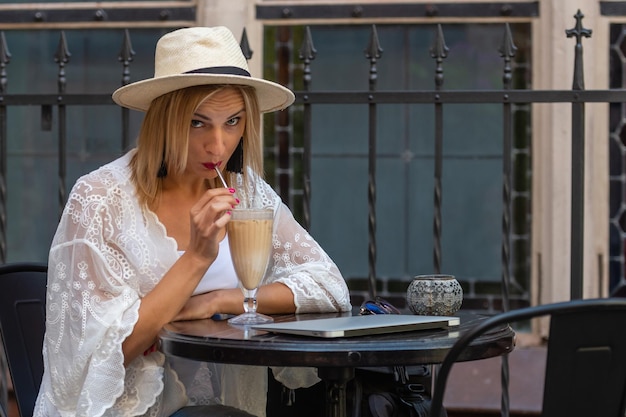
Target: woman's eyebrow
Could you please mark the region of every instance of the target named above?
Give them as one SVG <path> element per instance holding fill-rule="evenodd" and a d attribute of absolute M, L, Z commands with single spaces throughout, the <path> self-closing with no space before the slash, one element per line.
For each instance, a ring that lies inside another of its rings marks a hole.
<path fill-rule="evenodd" d="M 245 107 L 244 107 L 232 115 L 227 118 L 230 119 L 231 119 L 235 117 L 239 116 L 246 111 Z"/>
<path fill-rule="evenodd" d="M 244 114 L 246 110 L 247 109 L 243 108 L 242 109 L 227 117 L 226 119 L 229 120 L 242 114 L 243 112 Z M 206 121 L 211 121 L 211 118 L 201 113 L 196 112 L 194 115 L 196 117 L 202 119 Z"/>

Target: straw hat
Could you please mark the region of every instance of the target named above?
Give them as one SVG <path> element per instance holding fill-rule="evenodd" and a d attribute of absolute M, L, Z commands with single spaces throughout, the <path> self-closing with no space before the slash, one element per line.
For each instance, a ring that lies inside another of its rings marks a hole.
<path fill-rule="evenodd" d="M 252 86 L 256 89 L 260 110 L 266 112 L 283 109 L 293 103 L 294 95 L 289 89 L 279 84 L 251 76 L 244 56 L 238 43 L 229 29 L 222 27 L 195 27 L 176 30 L 165 35 L 157 43 L 155 55 L 155 72 L 153 78 L 140 81 L 121 87 L 113 93 L 112 98 L 119 105 L 135 110 L 146 111 L 153 99 L 170 92 L 191 86 L 215 84 L 232 84 Z"/>

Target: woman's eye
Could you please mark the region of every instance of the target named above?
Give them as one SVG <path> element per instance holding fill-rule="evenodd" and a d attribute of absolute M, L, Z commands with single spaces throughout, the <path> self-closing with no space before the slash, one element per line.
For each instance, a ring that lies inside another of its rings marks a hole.
<path fill-rule="evenodd" d="M 193 119 L 191 122 L 191 127 L 196 128 L 202 127 L 204 123 L 199 120 Z"/>
<path fill-rule="evenodd" d="M 229 126 L 236 126 L 239 122 L 241 118 L 239 117 L 235 117 L 230 119 L 225 123 Z"/>

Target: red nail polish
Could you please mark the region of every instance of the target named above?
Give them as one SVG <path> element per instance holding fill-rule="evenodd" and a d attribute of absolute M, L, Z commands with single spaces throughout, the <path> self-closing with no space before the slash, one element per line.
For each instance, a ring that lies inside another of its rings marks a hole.
<path fill-rule="evenodd" d="M 230 188 L 228 189 L 230 193 L 235 193 L 235 189 L 234 188 Z"/>
<path fill-rule="evenodd" d="M 237 197 L 236 199 L 236 203 L 239 204 L 240 202 L 240 201 Z"/>

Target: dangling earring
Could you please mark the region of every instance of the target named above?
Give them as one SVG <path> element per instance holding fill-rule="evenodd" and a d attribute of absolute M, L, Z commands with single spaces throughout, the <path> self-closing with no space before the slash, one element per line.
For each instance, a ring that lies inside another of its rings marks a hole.
<path fill-rule="evenodd" d="M 243 136 L 240 141 L 235 150 L 228 161 L 226 166 L 226 170 L 233 173 L 243 173 Z"/>
<path fill-rule="evenodd" d="M 165 148 L 163 151 L 162 160 L 161 164 L 157 173 L 157 178 L 163 178 L 167 176 L 168 172 L 167 167 L 165 163 Z"/>
<path fill-rule="evenodd" d="M 157 173 L 157 176 L 158 178 L 162 178 L 166 177 L 168 173 L 166 163 L 165 165 L 165 161 L 162 161 L 162 162 L 159 169 Z"/>

